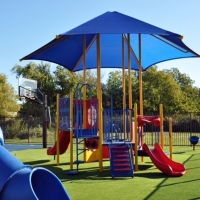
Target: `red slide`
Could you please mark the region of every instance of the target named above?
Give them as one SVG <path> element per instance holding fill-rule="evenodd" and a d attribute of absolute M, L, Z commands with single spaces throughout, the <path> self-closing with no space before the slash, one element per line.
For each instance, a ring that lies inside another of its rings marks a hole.
<path fill-rule="evenodd" d="M 60 147 L 59 155 L 60 153 L 60 155 L 66 152 L 67 148 L 68 148 L 70 141 L 70 132 L 68 131 L 61 131 L 59 135 Z M 57 146 L 57 141 L 53 147 L 49 147 L 47 150 L 47 155 L 55 155 L 58 153 L 56 152 Z"/>
<path fill-rule="evenodd" d="M 185 174 L 186 172 L 186 170 L 183 164 L 175 162 L 169 158 L 167 156 L 163 151 L 159 144 L 157 143 L 155 143 L 154 148 L 153 150 L 150 150 L 148 146 L 145 144 L 143 144 L 143 151 L 148 154 L 155 166 L 162 172 L 169 175 L 174 176 L 181 176 Z"/>

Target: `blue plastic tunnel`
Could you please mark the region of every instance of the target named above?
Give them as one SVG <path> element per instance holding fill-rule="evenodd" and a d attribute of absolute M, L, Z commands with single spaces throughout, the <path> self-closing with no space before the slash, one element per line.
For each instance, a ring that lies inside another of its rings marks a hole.
<path fill-rule="evenodd" d="M 30 166 L 27 166 L 22 163 L 5 149 L 4 147 L 0 145 L 0 199 L 3 200 L 19 200 L 17 199 L 24 200 L 53 200 L 57 199 L 66 200 L 70 200 L 69 196 L 62 184 L 60 180 L 54 174 L 48 170 L 44 168 L 39 167 L 34 169 Z"/>

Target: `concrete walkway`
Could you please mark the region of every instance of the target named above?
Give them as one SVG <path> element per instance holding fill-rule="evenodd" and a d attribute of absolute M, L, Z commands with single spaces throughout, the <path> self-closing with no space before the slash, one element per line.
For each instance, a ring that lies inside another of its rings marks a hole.
<path fill-rule="evenodd" d="M 33 149 L 42 148 L 42 143 L 41 145 L 39 144 L 4 144 L 4 146 L 7 150 L 11 152 L 12 151 L 18 151 L 22 150 Z"/>

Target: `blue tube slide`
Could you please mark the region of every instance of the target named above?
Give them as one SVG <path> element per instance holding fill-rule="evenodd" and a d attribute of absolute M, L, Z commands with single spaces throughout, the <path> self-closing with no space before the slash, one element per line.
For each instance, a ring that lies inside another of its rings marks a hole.
<path fill-rule="evenodd" d="M 31 166 L 25 165 L 22 163 L 14 156 L 2 146 L 0 144 L 0 199 L 3 200 L 56 200 L 54 199 L 63 200 L 70 200 L 69 196 L 62 184 L 60 180 L 51 172 L 45 168 L 39 167 L 33 169 Z"/>

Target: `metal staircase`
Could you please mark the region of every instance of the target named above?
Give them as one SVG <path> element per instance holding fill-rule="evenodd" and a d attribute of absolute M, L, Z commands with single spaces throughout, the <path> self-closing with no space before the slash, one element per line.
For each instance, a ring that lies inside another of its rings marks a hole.
<path fill-rule="evenodd" d="M 131 145 L 125 143 L 121 144 L 115 144 L 113 143 L 109 145 L 110 155 L 110 166 L 112 178 L 117 177 L 132 177 L 133 179 L 134 173 L 133 164 L 132 162 L 130 150 L 131 149 Z"/>

